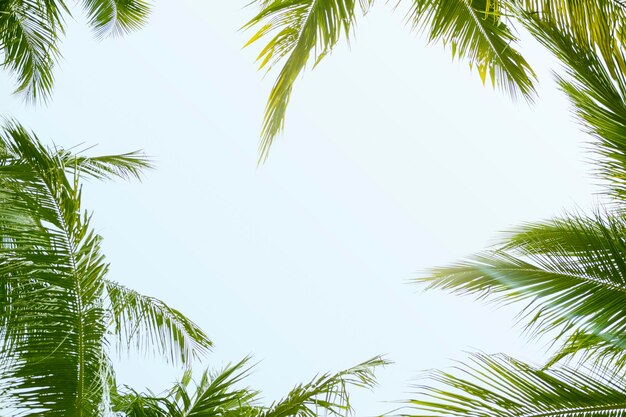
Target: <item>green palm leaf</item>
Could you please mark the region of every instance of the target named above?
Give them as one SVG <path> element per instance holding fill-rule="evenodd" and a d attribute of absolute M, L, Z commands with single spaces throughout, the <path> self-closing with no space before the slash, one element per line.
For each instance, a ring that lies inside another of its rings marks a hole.
<path fill-rule="evenodd" d="M 258 392 L 245 388 L 236 387 L 249 373 L 250 369 L 247 365 L 249 358 L 245 359 L 233 365 L 229 365 L 220 372 L 213 374 L 204 371 L 198 384 L 194 386 L 191 371 L 186 371 L 182 379 L 166 392 L 159 395 L 151 393 L 140 393 L 130 388 L 114 397 L 114 411 L 121 413 L 127 417 L 192 417 L 213 416 L 217 417 L 234 416 L 252 416 L 251 412 L 256 403 Z"/>
<path fill-rule="evenodd" d="M 247 46 L 262 38 L 269 39 L 257 58 L 261 68 L 271 68 L 279 63 L 283 64 L 268 100 L 263 123 L 260 150 L 260 160 L 265 160 L 274 139 L 283 130 L 286 110 L 296 78 L 311 60 L 315 65 L 330 52 L 343 35 L 347 38 L 355 23 L 356 0 L 258 0 L 261 11 L 243 27 L 256 29 Z M 515 96 L 518 92 L 528 99 L 533 97 L 535 75 L 526 61 L 512 46 L 517 40 L 499 15 L 485 12 L 490 9 L 488 0 L 415 0 L 412 7 L 411 18 L 415 27 L 427 28 L 431 41 L 441 40 L 452 45 L 453 55 L 467 60 L 477 68 L 484 82 L 488 74 L 493 84 Z M 366 12 L 372 1 L 361 1 L 361 9 Z"/>
<path fill-rule="evenodd" d="M 251 368 L 247 366 L 248 357 L 234 365 L 229 365 L 222 371 L 216 374 L 204 372 L 198 385 L 192 386 L 191 372 L 187 372 L 181 381 L 165 393 L 157 395 L 150 392 L 145 394 L 129 389 L 114 396 L 114 410 L 127 417 L 289 417 L 314 417 L 322 414 L 329 416 L 344 416 L 352 412 L 349 400 L 348 387 L 371 388 L 375 383 L 373 371 L 375 367 L 382 366 L 388 363 L 379 356 L 347 370 L 332 374 L 325 374 L 315 378 L 308 383 L 298 385 L 284 398 L 266 407 L 259 404 L 259 392 L 246 388 L 237 388 L 249 373 Z"/>
<path fill-rule="evenodd" d="M 179 312 L 152 298 L 143 296 L 105 279 L 108 265 L 100 251 L 100 238 L 89 226 L 90 215 L 82 212 L 80 178 L 84 176 L 98 178 L 139 176 L 140 169 L 149 166 L 149 162 L 138 153 L 97 157 L 76 156 L 63 149 L 47 149 L 36 137 L 17 124 L 9 122 L 0 136 L 0 342 L 0 382 L 4 389 L 0 402 L 19 415 L 82 416 L 100 415 L 107 408 L 109 388 L 114 380 L 108 353 L 108 332 L 112 331 L 139 342 L 140 347 L 154 342 L 154 349 L 167 358 L 178 358 L 185 363 L 192 357 L 204 352 L 211 344 L 205 334 Z"/>
<path fill-rule="evenodd" d="M 602 369 L 613 374 L 620 373 L 626 365 L 626 335 L 600 334 L 587 333 L 583 331 L 576 331 L 567 337 L 566 341 L 563 345 L 550 359 L 546 365 L 547 368 L 557 363 L 569 362 L 576 361 L 578 365 L 583 364 L 594 369 Z"/>
<path fill-rule="evenodd" d="M 351 414 L 353 411 L 351 406 L 348 387 L 372 388 L 376 383 L 373 371 L 376 367 L 383 366 L 390 363 L 379 356 L 371 359 L 346 370 L 333 374 L 324 374 L 313 379 L 308 383 L 299 385 L 293 388 L 286 397 L 263 410 L 259 415 L 263 417 L 315 417 L 321 412 L 328 416 L 342 416 Z"/>
<path fill-rule="evenodd" d="M 134 30 L 143 26 L 150 12 L 150 5 L 147 1 L 141 0 L 83 0 L 83 5 L 88 14 L 89 21 L 95 32 L 99 38 L 108 34 L 120 34 Z"/>
<path fill-rule="evenodd" d="M 3 66 L 16 75 L 17 81 L 16 93 L 20 94 L 28 102 L 47 100 L 50 96 L 54 81 L 53 67 L 60 57 L 59 44 L 64 31 L 64 22 L 66 17 L 72 16 L 64 0 L 5 0 L 0 3 L 0 49 L 4 54 Z M 144 24 L 150 11 L 150 3 L 146 0 L 83 0 L 83 5 L 87 13 L 89 22 L 98 37 L 110 34 L 119 34 L 137 29 Z"/>
<path fill-rule="evenodd" d="M 574 331 L 582 332 L 609 340 L 625 342 L 622 338 L 626 333 L 626 242 L 624 238 L 626 229 L 626 216 L 622 214 L 608 215 L 598 214 L 594 217 L 572 216 L 526 227 L 517 232 L 496 249 L 482 253 L 467 260 L 448 267 L 434 269 L 429 277 L 419 281 L 429 283 L 430 287 L 447 289 L 460 294 L 473 294 L 500 302 L 527 301 L 527 305 L 522 314 L 528 319 L 529 326 L 539 333 L 556 330 L 561 336 L 570 335 Z"/>
<path fill-rule="evenodd" d="M 262 10 L 243 27 L 257 29 L 247 45 L 264 38 L 270 39 L 257 57 L 261 68 L 271 68 L 283 60 L 284 63 L 268 99 L 262 131 L 262 139 L 260 147 L 260 160 L 266 159 L 273 140 L 283 128 L 286 110 L 296 78 L 311 60 L 316 64 L 333 49 L 342 36 L 348 37 L 351 28 L 355 21 L 356 0 L 264 0 L 259 2 Z M 361 2 L 362 7 L 367 7 L 367 2 Z"/>
<path fill-rule="evenodd" d="M 626 387 L 621 379 L 608 379 L 600 374 L 589 374 L 566 368 L 540 369 L 503 355 L 491 356 L 474 354 L 469 362 L 456 368 L 460 376 L 441 371 L 431 373 L 431 382 L 428 387 L 419 386 L 418 398 L 409 402 L 412 411 L 404 415 L 416 417 L 439 416 L 506 417 L 541 417 L 545 416 L 564 417 L 589 417 L 594 416 L 609 417 L 622 416 L 626 411 Z"/>
<path fill-rule="evenodd" d="M 17 87 L 16 92 L 22 95 L 26 101 L 33 101 L 47 98 L 51 90 L 53 82 L 52 68 L 59 54 L 57 47 L 59 33 L 63 32 L 61 12 L 66 8 L 62 2 L 60 10 L 55 2 L 36 0 L 12 0 L 3 2 L 0 6 L 0 48 L 4 53 L 4 66 L 17 75 Z"/>
<path fill-rule="evenodd" d="M 77 155 L 58 149 L 59 157 L 69 173 L 77 173 L 82 177 L 87 177 L 101 180 L 115 177 L 123 179 L 131 179 L 129 178 L 141 179 L 141 174 L 144 169 L 152 168 L 152 164 L 142 152 L 133 152 L 117 155 L 109 155 L 92 157 L 88 157 L 81 155 Z"/>
<path fill-rule="evenodd" d="M 433 385 L 422 388 L 418 399 L 411 401 L 416 416 L 620 416 L 626 414 L 626 388 L 622 372 L 626 359 L 626 213 L 620 208 L 612 213 L 598 212 L 591 216 L 573 215 L 521 228 L 493 249 L 451 266 L 433 270 L 429 278 L 420 280 L 434 287 L 506 303 L 524 300 L 527 304 L 520 314 L 534 335 L 550 332 L 553 340 L 562 342 L 561 348 L 542 369 L 538 369 L 505 356 L 491 357 L 476 354 L 468 365 L 459 366 L 460 376 L 440 371 L 433 373 Z M 595 139 L 595 149 L 601 156 L 600 173 L 608 182 L 610 191 L 620 204 L 625 195 L 626 162 L 624 137 L 626 133 L 626 85 L 623 37 L 624 21 L 624 6 L 613 1 L 590 2 L 551 0 L 528 0 L 521 3 L 525 11 L 518 10 L 516 4 L 504 4 L 518 15 L 529 31 L 563 63 L 566 75 L 558 77 L 559 85 L 569 96 L 579 121 Z M 566 360 L 576 360 L 580 362 L 574 369 L 556 365 Z"/>
<path fill-rule="evenodd" d="M 102 404 L 105 382 L 103 368 L 109 364 L 105 359 L 105 338 L 104 312 L 101 300 L 103 290 L 102 279 L 108 267 L 99 251 L 100 238 L 90 230 L 88 216 L 80 214 L 81 193 L 76 178 L 70 181 L 55 155 L 33 140 L 18 126 L 11 126 L 2 140 L 5 154 L 0 165 L 0 181 L 3 200 L 0 210 L 0 227 L 3 245 L 0 252 L 4 285 L 3 310 L 6 314 L 3 325 L 2 377 L 11 387 L 10 400 L 28 415 L 39 415 L 42 408 L 50 416 L 69 416 L 96 415 Z"/>
<path fill-rule="evenodd" d="M 547 23 L 559 31 L 570 35 L 576 44 L 583 45 L 591 45 L 593 49 L 598 50 L 605 60 L 611 71 L 624 72 L 622 64 L 615 65 L 614 58 L 620 59 L 624 45 L 626 30 L 626 4 L 618 0 L 580 1 L 564 0 L 523 0 L 520 5 L 528 15 L 539 19 Z"/>
<path fill-rule="evenodd" d="M 623 44 L 616 45 L 611 54 L 603 57 L 596 52 L 599 48 L 588 42 L 578 39 L 580 34 L 566 32 L 549 20 L 541 20 L 534 15 L 526 14 L 524 22 L 533 35 L 560 59 L 563 64 L 566 75 L 557 77 L 561 88 L 569 97 L 576 115 L 583 128 L 595 139 L 594 149 L 601 157 L 598 171 L 600 175 L 609 182 L 611 193 L 619 199 L 623 199 L 626 194 L 626 78 L 626 64 Z"/>
<path fill-rule="evenodd" d="M 135 351 L 146 352 L 155 351 L 164 358 L 174 363 L 189 363 L 193 358 L 203 354 L 212 347 L 212 343 L 206 334 L 194 323 L 180 312 L 168 306 L 160 300 L 140 294 L 121 285 L 107 280 L 105 284 L 110 307 L 111 317 L 113 321 L 113 333 L 118 337 L 118 345 L 121 350 L 127 350 L 132 347 Z"/>
<path fill-rule="evenodd" d="M 497 3 L 486 0 L 414 0 L 410 15 L 410 19 L 415 27 L 426 33 L 431 42 L 441 41 L 451 46 L 453 57 L 464 59 L 477 68 L 484 84 L 488 76 L 492 84 L 505 91 L 513 97 L 520 93 L 527 99 L 531 99 L 535 93 L 534 84 L 536 77 L 530 66 L 522 56 L 513 46 L 518 40 L 507 26 L 503 18 L 494 8 Z"/>

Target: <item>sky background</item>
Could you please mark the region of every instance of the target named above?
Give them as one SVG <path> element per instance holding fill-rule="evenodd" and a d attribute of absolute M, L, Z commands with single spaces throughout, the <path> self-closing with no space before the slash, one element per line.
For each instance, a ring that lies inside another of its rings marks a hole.
<path fill-rule="evenodd" d="M 404 24 L 402 11 L 381 3 L 359 21 L 349 47 L 344 41 L 325 61 L 298 81 L 288 113 L 285 134 L 277 140 L 265 165 L 256 166 L 258 140 L 265 101 L 275 75 L 257 72 L 254 59 L 260 48 L 241 49 L 250 34 L 238 30 L 254 12 L 244 1 L 169 0 L 158 2 L 146 27 L 128 36 L 95 41 L 78 12 L 62 48 L 64 59 L 57 69 L 54 99 L 46 106 L 27 106 L 10 94 L 15 84 L 6 72 L 0 73 L 0 114 L 16 118 L 47 143 L 65 147 L 98 145 L 92 153 L 119 153 L 143 148 L 157 166 L 139 182 L 87 183 L 84 206 L 94 212 L 93 225 L 104 238 L 104 251 L 111 263 L 110 278 L 169 303 L 201 325 L 215 342 L 215 348 L 196 369 L 217 368 L 250 354 L 259 362 L 248 382 L 270 401 L 319 372 L 340 370 L 382 353 L 396 363 L 378 372 L 380 387 L 373 392 L 354 392 L 357 416 L 371 416 L 394 409 L 397 401 L 411 397 L 412 385 L 424 369 L 450 366 L 471 351 L 506 352 L 531 361 L 543 360 L 546 342 L 527 342 L 514 320 L 515 308 L 505 310 L 408 283 L 429 268 L 450 263 L 498 241 L 500 233 L 524 222 L 542 220 L 570 209 L 592 207 L 596 191 L 583 135 L 573 123 L 565 97 L 557 91 L 549 71 L 556 67 L 552 59 L 529 40 L 522 47 L 540 78 L 540 99 L 531 107 L 485 87 L 465 63 L 452 62 L 448 51 L 427 43 Z M 119 382 L 159 391 L 180 376 L 181 371 L 155 360 L 133 357 L 116 360 Z"/>

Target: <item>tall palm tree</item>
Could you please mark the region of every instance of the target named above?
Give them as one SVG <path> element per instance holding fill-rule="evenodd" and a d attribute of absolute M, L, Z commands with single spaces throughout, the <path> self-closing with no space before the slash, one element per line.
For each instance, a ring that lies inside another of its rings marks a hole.
<path fill-rule="evenodd" d="M 197 384 L 192 384 L 192 372 L 186 372 L 181 381 L 162 394 L 142 393 L 128 389 L 113 396 L 113 410 L 127 417 L 301 417 L 332 416 L 341 417 L 349 414 L 352 410 L 349 400 L 348 387 L 372 388 L 375 383 L 373 369 L 378 366 L 385 365 L 386 361 L 378 357 L 341 372 L 319 376 L 307 383 L 296 386 L 282 399 L 266 406 L 260 404 L 258 391 L 238 386 L 249 373 L 250 369 L 247 365 L 248 357 L 237 364 L 228 366 L 220 372 L 213 374 L 205 372 Z"/>
<path fill-rule="evenodd" d="M 590 43 L 599 49 L 607 61 L 612 61 L 616 51 L 623 46 L 626 23 L 626 4 L 619 0 L 580 1 L 576 0 L 407 0 L 393 3 L 408 9 L 406 20 L 410 28 L 424 33 L 429 41 L 442 43 L 450 48 L 453 57 L 465 60 L 476 68 L 484 84 L 488 78 L 493 85 L 514 97 L 519 95 L 531 101 L 535 94 L 535 73 L 517 48 L 518 41 L 517 28 L 524 13 L 538 15 L 554 24 L 558 29 L 571 34 L 575 39 Z M 310 63 L 314 68 L 342 38 L 347 38 L 354 29 L 358 16 L 367 13 L 375 0 L 255 0 L 261 10 L 243 27 L 254 30 L 248 45 L 264 39 L 265 43 L 258 56 L 259 67 L 269 69 L 281 65 L 267 102 L 260 146 L 260 160 L 266 159 L 273 141 L 283 128 L 287 106 L 297 77 Z"/>
<path fill-rule="evenodd" d="M 50 94 L 53 84 L 53 66 L 60 56 L 59 43 L 64 31 L 65 19 L 71 16 L 70 9 L 73 5 L 63 0 L 2 0 L 0 4 L 0 49 L 4 57 L 3 66 L 16 75 L 17 81 L 16 91 L 28 101 L 37 100 L 45 100 Z M 148 0 L 82 0 L 81 3 L 88 17 L 89 23 L 98 38 L 111 34 L 120 34 L 140 27 L 146 19 L 150 9 Z"/>
<path fill-rule="evenodd" d="M 499 246 L 451 266 L 437 269 L 425 280 L 432 287 L 489 299 L 502 303 L 526 302 L 521 316 L 533 336 L 548 335 L 559 348 L 548 362 L 538 367 L 504 355 L 474 355 L 471 361 L 459 367 L 459 373 L 435 372 L 429 385 L 421 388 L 408 414 L 418 416 L 626 416 L 626 248 L 626 81 L 624 59 L 626 50 L 622 44 L 607 56 L 589 39 L 581 39 L 573 29 L 565 31 L 550 19 L 527 13 L 523 15 L 524 26 L 561 60 L 566 74 L 558 76 L 559 84 L 569 97 L 578 119 L 591 136 L 599 157 L 598 168 L 611 201 L 591 215 L 574 213 L 542 223 L 527 225 L 515 231 Z"/>
<path fill-rule="evenodd" d="M 61 416 L 100 416 L 109 406 L 109 394 L 114 379 L 109 354 L 110 346 L 116 344 L 119 349 L 156 353 L 168 361 L 185 365 L 208 350 L 213 344 L 203 331 L 181 313 L 158 300 L 141 294 L 107 278 L 108 265 L 100 250 L 101 239 L 90 226 L 91 215 L 81 208 L 81 179 L 86 178 L 139 177 L 141 170 L 150 166 L 149 161 L 139 153 L 93 157 L 88 157 L 58 148 L 51 149 L 43 146 L 36 136 L 16 123 L 8 122 L 0 133 L 0 388 L 0 403 L 3 407 L 3 414 Z"/>

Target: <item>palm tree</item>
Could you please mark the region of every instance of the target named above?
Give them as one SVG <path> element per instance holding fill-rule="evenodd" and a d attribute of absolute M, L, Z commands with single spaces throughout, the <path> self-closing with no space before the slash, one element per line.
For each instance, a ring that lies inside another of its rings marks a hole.
<path fill-rule="evenodd" d="M 543 366 L 534 366 L 504 355 L 475 354 L 469 362 L 460 366 L 457 373 L 434 371 L 430 384 L 421 388 L 416 399 L 411 402 L 410 416 L 619 416 L 626 414 L 626 284 L 626 135 L 626 81 L 623 44 L 613 51 L 611 56 L 603 54 L 592 41 L 579 38 L 574 30 L 565 31 L 551 20 L 527 13 L 522 19 L 528 30 L 562 61 L 566 74 L 558 76 L 559 85 L 569 97 L 579 121 L 591 135 L 599 157 L 599 172 L 611 201 L 590 215 L 574 213 L 542 223 L 527 225 L 515 231 L 499 246 L 451 266 L 435 269 L 424 281 L 432 287 L 493 300 L 500 303 L 526 302 L 520 316 L 533 336 L 548 335 L 558 349 L 551 359 Z"/>
<path fill-rule="evenodd" d="M 109 405 L 109 394 L 114 378 L 108 351 L 113 343 L 122 351 L 132 349 L 143 353 L 154 352 L 171 362 L 185 365 L 208 350 L 213 344 L 203 331 L 181 313 L 158 300 L 136 292 L 106 278 L 108 266 L 100 250 L 101 239 L 90 227 L 90 214 L 81 209 L 81 178 L 99 179 L 139 177 L 141 170 L 150 166 L 149 161 L 139 153 L 93 157 L 88 157 L 58 148 L 51 149 L 43 146 L 36 136 L 16 123 L 9 122 L 0 133 L 0 323 L 0 401 L 4 409 L 20 415 L 75 416 L 100 416 Z"/>
<path fill-rule="evenodd" d="M 526 13 L 538 15 L 554 24 L 559 30 L 571 34 L 575 39 L 590 43 L 601 51 L 603 57 L 612 62 L 618 50 L 622 47 L 626 28 L 626 5 L 621 0 L 576 1 L 570 0 L 411 0 L 406 3 L 407 10 L 406 21 L 411 28 L 425 34 L 429 42 L 439 42 L 451 48 L 452 57 L 465 60 L 477 70 L 484 84 L 488 78 L 493 85 L 514 97 L 519 95 L 531 101 L 535 94 L 535 75 L 531 67 L 517 49 L 518 39 L 515 23 Z M 257 59 L 261 67 L 269 70 L 275 66 L 281 66 L 266 105 L 260 148 L 260 161 L 267 157 L 272 142 L 283 129 L 286 111 L 295 81 L 309 63 L 314 67 L 325 57 L 342 38 L 348 38 L 356 23 L 358 15 L 364 15 L 370 8 L 375 0 L 255 0 L 260 10 L 244 27 L 255 31 L 247 45 L 266 39 Z M 397 5 L 405 4 L 398 0 Z"/>
<path fill-rule="evenodd" d="M 71 16 L 70 7 L 64 0 L 3 0 L 0 4 L 0 49 L 4 55 L 3 66 L 16 75 L 17 81 L 16 93 L 21 94 L 26 101 L 44 100 L 49 96 L 53 83 L 53 66 L 60 56 L 59 47 L 60 39 L 64 32 L 64 20 Z M 81 3 L 88 17 L 89 23 L 98 38 L 111 34 L 119 34 L 138 28 L 145 22 L 150 9 L 148 0 L 82 0 Z"/>
<path fill-rule="evenodd" d="M 247 365 L 247 358 L 214 374 L 205 371 L 198 383 L 192 386 L 192 372 L 186 372 L 181 381 L 162 394 L 142 393 L 127 388 L 124 393 L 116 393 L 113 397 L 114 411 L 126 417 L 273 417 L 315 417 L 319 415 L 342 417 L 352 412 L 347 388 L 351 386 L 355 387 L 370 388 L 375 384 L 373 369 L 388 362 L 377 357 L 347 370 L 333 374 L 326 374 L 316 377 L 308 383 L 296 386 L 282 399 L 267 406 L 260 405 L 258 390 L 236 387 L 249 373 L 250 369 Z"/>
<path fill-rule="evenodd" d="M 284 399 L 266 407 L 259 405 L 258 392 L 236 386 L 250 371 L 246 359 L 216 374 L 204 373 L 194 391 L 190 391 L 191 371 L 186 371 L 181 382 L 160 396 L 139 393 L 129 388 L 117 389 L 110 357 L 111 348 L 116 347 L 122 352 L 132 350 L 145 354 L 155 353 L 168 362 L 189 367 L 193 359 L 202 357 L 213 345 L 202 330 L 180 312 L 157 299 L 143 295 L 106 278 L 108 266 L 100 250 L 101 239 L 90 227 L 90 214 L 81 209 L 81 179 L 139 178 L 142 169 L 150 167 L 149 161 L 139 153 L 88 157 L 59 148 L 48 149 L 31 133 L 15 122 L 8 122 L 0 133 L 0 401 L 4 415 L 29 416 L 97 417 L 117 413 L 128 417 L 155 416 L 171 417 L 182 416 L 294 417 L 315 416 L 318 410 L 338 416 L 351 410 L 348 387 L 373 387 L 374 381 L 373 368 L 389 363 L 379 356 L 337 374 L 326 374 L 293 389 Z"/>

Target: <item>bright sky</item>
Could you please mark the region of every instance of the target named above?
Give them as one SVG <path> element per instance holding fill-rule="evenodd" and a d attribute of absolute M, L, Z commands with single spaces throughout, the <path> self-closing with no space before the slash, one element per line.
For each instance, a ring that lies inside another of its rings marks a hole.
<path fill-rule="evenodd" d="M 410 398 L 411 386 L 423 369 L 450 366 L 470 350 L 513 353 L 524 359 L 541 360 L 544 344 L 527 342 L 514 325 L 513 312 L 443 293 L 426 292 L 406 282 L 428 268 L 449 263 L 497 241 L 498 233 L 526 221 L 540 220 L 577 206 L 590 207 L 594 188 L 583 144 L 586 138 L 572 121 L 567 103 L 551 81 L 549 57 L 531 43 L 525 48 L 541 79 L 541 99 L 532 107 L 481 86 L 479 77 L 437 45 L 429 46 L 403 24 L 403 15 L 381 2 L 358 26 L 349 49 L 344 43 L 314 71 L 299 80 L 290 106 L 285 134 L 277 141 L 266 164 L 256 167 L 258 137 L 265 99 L 274 78 L 255 71 L 255 49 L 241 50 L 248 34 L 237 30 L 254 11 L 243 7 L 249 0 L 210 1 L 183 0 L 157 2 L 147 28 L 123 38 L 95 41 L 81 24 L 70 24 L 52 103 L 32 108 L 9 94 L 14 85 L 6 73 L 0 74 L 0 114 L 15 117 L 47 142 L 65 146 L 99 144 L 94 153 L 118 153 L 143 148 L 155 161 L 157 169 L 146 173 L 143 183 L 89 183 L 84 206 L 94 211 L 94 222 L 112 266 L 111 278 L 177 307 L 203 327 L 217 345 L 199 368 L 221 366 L 251 353 L 260 362 L 249 381 L 270 400 L 278 398 L 292 386 L 321 372 L 345 368 L 381 353 L 396 363 L 378 372 L 381 387 L 372 393 L 355 393 L 357 416 L 372 416 L 398 407 L 387 402 Z M 119 382 L 160 391 L 182 373 L 156 361 L 134 358 L 118 361 Z"/>

